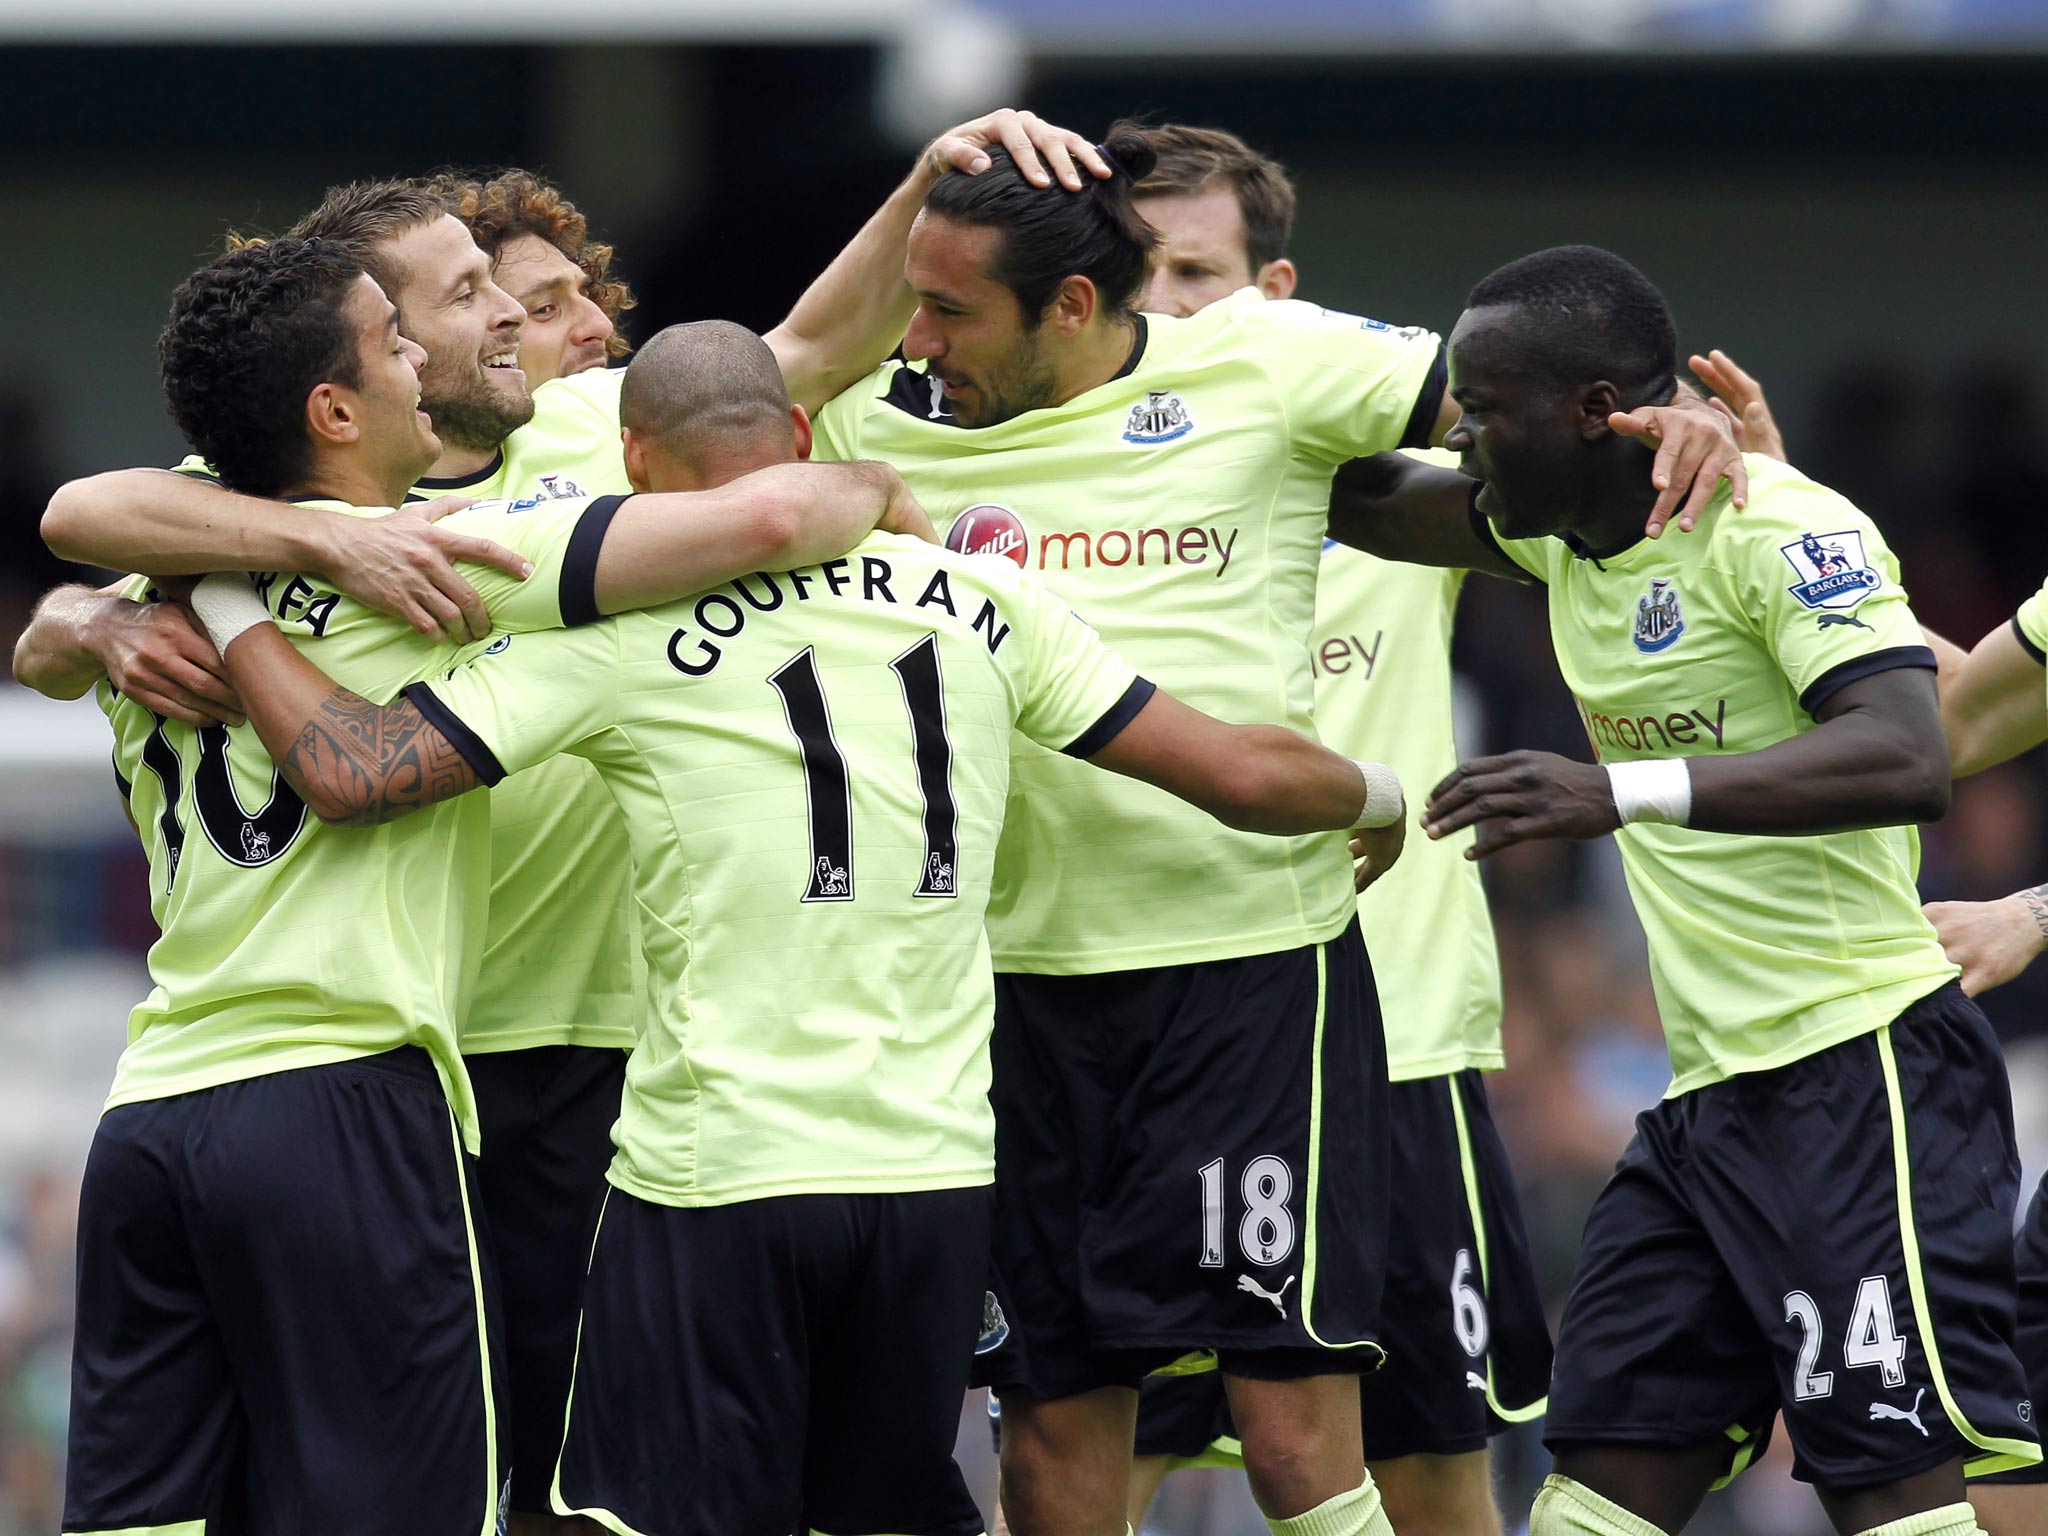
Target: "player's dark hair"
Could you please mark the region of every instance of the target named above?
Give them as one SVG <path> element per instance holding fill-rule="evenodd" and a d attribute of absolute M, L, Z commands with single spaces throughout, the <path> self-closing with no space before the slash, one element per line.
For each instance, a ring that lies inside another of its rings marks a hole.
<path fill-rule="evenodd" d="M 1265 264 L 1288 257 L 1296 208 L 1296 192 L 1284 167 L 1226 130 L 1173 124 L 1141 128 L 1158 159 L 1155 167 L 1134 186 L 1134 196 L 1194 196 L 1219 185 L 1228 189 L 1237 203 L 1245 232 L 1248 264 L 1254 274 Z"/>
<path fill-rule="evenodd" d="M 1084 276 L 1093 283 L 1108 314 L 1129 315 L 1146 280 L 1148 257 L 1161 238 L 1132 207 L 1132 185 L 1152 171 L 1156 157 L 1143 135 L 1118 125 L 1103 143 L 1117 170 L 1106 181 L 1082 172 L 1086 187 L 1076 194 L 1055 183 L 1043 188 L 1031 185 L 1002 146 L 989 148 L 990 167 L 977 175 L 949 174 L 940 177 L 925 200 L 926 212 L 969 225 L 997 229 L 1002 236 L 993 276 L 1014 293 L 1028 329 L 1037 327 L 1061 283 L 1070 276 Z"/>
<path fill-rule="evenodd" d="M 662 451 L 682 462 L 702 462 L 714 456 L 739 457 L 765 446 L 786 451 L 790 442 L 790 406 L 783 377 L 773 352 L 758 334 L 731 321 L 713 320 L 671 325 L 641 347 L 622 382 L 619 409 L 620 425 L 658 445 Z"/>
<path fill-rule="evenodd" d="M 310 444 L 305 421 L 306 398 L 319 383 L 361 384 L 357 332 L 343 313 L 350 290 L 364 269 L 333 240 L 285 238 L 243 245 L 191 275 L 174 293 L 170 315 L 157 346 L 167 406 L 182 435 L 232 489 L 257 496 L 279 496 L 297 487 L 310 467 Z"/>
<path fill-rule="evenodd" d="M 606 346 L 611 358 L 624 357 L 632 348 L 619 326 L 623 313 L 638 304 L 627 283 L 613 269 L 614 247 L 590 238 L 586 216 L 553 184 L 526 169 L 510 168 L 491 173 L 437 172 L 423 183 L 469 228 L 474 239 L 495 264 L 507 241 L 530 234 L 548 242 L 582 270 L 589 283 L 588 296 L 616 327 Z"/>
<path fill-rule="evenodd" d="M 1515 325 L 1526 343 L 1525 364 L 1531 371 L 1563 388 L 1606 378 L 1622 389 L 1628 406 L 1667 402 L 1676 386 L 1676 337 L 1674 323 L 1665 297 L 1636 267 L 1610 251 L 1578 244 L 1539 251 L 1497 269 L 1471 290 L 1466 308 L 1501 307 L 1516 311 Z"/>
<path fill-rule="evenodd" d="M 436 220 L 454 211 L 434 189 L 421 181 L 384 180 L 352 183 L 327 189 L 321 203 L 286 232 L 291 237 L 322 239 L 337 242 L 396 304 L 406 276 L 389 249 L 390 242 L 420 225 Z"/>

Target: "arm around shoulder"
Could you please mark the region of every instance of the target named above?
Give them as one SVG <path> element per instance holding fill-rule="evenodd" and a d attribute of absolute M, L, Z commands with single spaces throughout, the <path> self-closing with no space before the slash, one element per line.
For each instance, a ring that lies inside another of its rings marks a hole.
<path fill-rule="evenodd" d="M 1527 574 L 1504 555 L 1496 542 L 1480 533 L 1472 503 L 1478 484 L 1465 475 L 1394 452 L 1351 461 L 1340 468 L 1333 483 L 1328 527 L 1330 536 L 1349 546 L 1384 559 L 1424 565 L 1475 570 L 1516 581 L 1528 581 Z"/>

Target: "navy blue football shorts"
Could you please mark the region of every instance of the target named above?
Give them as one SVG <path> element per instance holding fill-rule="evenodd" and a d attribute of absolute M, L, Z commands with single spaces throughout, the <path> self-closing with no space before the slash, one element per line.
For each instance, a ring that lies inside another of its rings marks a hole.
<path fill-rule="evenodd" d="M 411 1046 L 372 1057 L 272 1074 L 107 1110 L 98 1127 L 84 1174 L 79 1221 L 77 1298 L 64 1532 L 253 1531 L 312 1536 L 477 1536 L 497 1531 L 503 1496 L 493 1284 L 471 1217 L 474 1173 L 429 1055 Z"/>
<path fill-rule="evenodd" d="M 1973 1475 L 2033 1462 L 2039 1454 L 2023 1372 L 2016 1354 L 2012 1215 L 2019 1181 L 2009 1094 L 1998 1046 L 1981 1012 L 1951 983 L 1907 1009 L 1891 1024 L 1776 1069 L 1746 1073 L 1668 1099 L 1639 1116 L 1635 1135 L 1589 1216 L 1574 1285 L 1561 1322 L 1545 1438 L 1552 1449 L 1579 1444 L 1727 1445 L 1730 1477 L 1751 1459 L 1782 1409 L 1799 1478 L 1835 1491 L 1885 1485 L 1960 1457 Z"/>

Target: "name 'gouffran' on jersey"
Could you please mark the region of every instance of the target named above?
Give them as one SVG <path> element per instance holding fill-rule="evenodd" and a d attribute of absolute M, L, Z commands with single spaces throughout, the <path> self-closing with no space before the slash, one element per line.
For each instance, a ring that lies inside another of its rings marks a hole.
<path fill-rule="evenodd" d="M 1311 645 L 1317 729 L 1326 743 L 1350 756 L 1382 760 L 1394 768 L 1414 804 L 1457 766 L 1450 650 L 1454 612 L 1466 572 L 1388 562 L 1326 539 L 1321 564 Z M 1501 974 L 1496 943 L 1478 866 L 1463 856 L 1472 834 L 1436 841 L 1412 836 L 1398 864 L 1357 898 L 1385 1026 L 1390 1079 L 1405 1081 L 1475 1068 L 1494 1071 L 1503 1066 Z M 1434 449 L 1413 456 L 1455 468 L 1456 454 Z"/>
<path fill-rule="evenodd" d="M 1502 542 L 1499 549 L 1547 585 L 1553 643 L 1597 758 L 1612 761 L 1751 752 L 1814 728 L 1812 711 L 1846 683 L 1897 666 L 1934 666 L 1899 581 L 1897 563 L 1872 521 L 1842 497 L 1779 462 L 1750 454 L 1750 505 L 1733 511 L 1724 485 L 1692 535 L 1643 542 L 1602 561 L 1578 558 L 1557 538 Z M 1742 1072 L 1778 1067 L 1880 1026 L 1957 974 L 1923 914 L 1915 886 L 1920 840 L 1911 826 L 1793 837 L 1731 835 L 1640 823 L 1616 833 L 1627 879 L 1649 942 L 1651 972 L 1674 1069 L 1671 1095 Z"/>
<path fill-rule="evenodd" d="M 1098 752 L 1143 704 L 1152 689 L 1040 582 L 1008 563 L 877 533 L 846 557 L 787 575 L 756 574 L 684 601 L 565 633 L 521 636 L 409 694 L 487 780 L 568 750 L 592 761 L 623 809 L 632 844 L 650 985 L 649 1016 L 629 1066 L 611 1182 L 649 1201 L 690 1206 L 805 1192 L 939 1189 L 988 1183 L 993 1172 L 987 1050 L 994 992 L 984 922 L 1016 731 L 1054 751 Z"/>
<path fill-rule="evenodd" d="M 1245 290 L 1186 319 L 1141 315 L 1137 348 L 1120 376 L 1067 402 L 977 430 L 959 427 L 922 371 L 892 363 L 831 401 L 817 418 L 820 456 L 881 459 L 896 466 L 933 519 L 962 547 L 993 550 L 1038 573 L 1158 685 L 1223 719 L 1311 728 L 1313 689 L 1307 646 L 1332 473 L 1345 459 L 1429 439 L 1444 382 L 1436 337 Z M 1006 971 L 1084 973 L 1259 954 L 1329 940 L 1355 909 L 1342 836 L 1270 840 L 1225 829 L 1152 787 L 1096 775 L 1054 753 L 1020 747 L 989 927 L 997 967 Z"/>
<path fill-rule="evenodd" d="M 116 764 L 149 859 L 152 912 L 163 932 L 148 956 L 153 991 L 134 1011 L 107 1107 L 418 1044 L 433 1053 L 468 1144 L 476 1146 L 474 1109 L 456 1046 L 456 1031 L 478 961 L 487 878 L 488 805 L 454 802 L 374 829 L 330 828 L 311 815 L 270 761 L 253 726 L 196 728 L 162 720 L 102 683 L 98 695 L 114 729 Z M 462 650 L 365 608 L 310 575 L 276 574 L 251 577 L 283 632 L 341 683 L 377 702 L 450 663 Z M 589 586 L 614 499 L 558 503 L 513 518 L 483 506 L 449 519 L 455 526 L 498 539 L 532 560 L 535 570 L 525 583 L 488 569 L 463 568 L 503 629 L 536 629 L 595 614 Z"/>

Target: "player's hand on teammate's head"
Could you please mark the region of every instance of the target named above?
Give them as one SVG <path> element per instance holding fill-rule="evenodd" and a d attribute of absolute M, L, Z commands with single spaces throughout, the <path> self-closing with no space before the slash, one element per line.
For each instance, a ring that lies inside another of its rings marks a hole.
<path fill-rule="evenodd" d="M 476 590 L 454 569 L 457 560 L 489 566 L 524 580 L 532 571 L 527 559 L 494 541 L 442 528 L 437 520 L 469 502 L 460 498 L 442 498 L 434 502 L 404 508 L 377 518 L 347 518 L 323 574 L 341 591 L 372 608 L 404 619 L 425 635 L 441 634 L 458 641 L 481 639 L 490 633 L 490 619 Z"/>
<path fill-rule="evenodd" d="M 1613 413 L 1608 419 L 1609 428 L 1622 435 L 1639 438 L 1656 448 L 1651 481 L 1659 492 L 1645 526 L 1646 537 L 1658 538 L 1676 513 L 1679 531 L 1689 532 L 1725 477 L 1730 483 L 1735 507 L 1747 504 L 1747 475 L 1740 456 L 1742 449 L 1726 415 L 1696 393 L 1682 387 L 1670 404 Z"/>
<path fill-rule="evenodd" d="M 1477 860 L 1522 841 L 1552 838 L 1583 839 L 1606 835 L 1621 825 L 1608 773 L 1602 767 L 1543 752 L 1523 750 L 1464 762 L 1432 790 L 1423 817 L 1424 830 L 1435 840 L 1483 823 L 1479 837 L 1465 855 Z"/>
<path fill-rule="evenodd" d="M 227 679 L 225 665 L 204 630 L 179 602 L 108 604 L 105 615 L 95 626 L 94 647 L 115 690 L 160 716 L 196 726 L 242 724 L 246 718 L 239 699 Z"/>
<path fill-rule="evenodd" d="M 1962 967 L 1961 986 L 1972 997 L 2008 982 L 2022 972 L 2048 945 L 2048 903 L 2034 891 L 2025 891 L 1989 902 L 1930 902 L 1922 909 L 1935 928 L 1950 961 Z"/>
<path fill-rule="evenodd" d="M 1350 835 L 1350 852 L 1354 860 L 1354 889 L 1361 892 L 1392 868 L 1400 857 L 1405 841 L 1407 819 L 1404 814 L 1386 826 L 1371 828 L 1354 828 Z"/>
<path fill-rule="evenodd" d="M 985 150 L 998 144 L 1007 149 L 1026 178 L 1037 186 L 1049 186 L 1054 176 L 1069 191 L 1079 191 L 1084 185 L 1081 167 L 1096 178 L 1107 178 L 1114 173 L 1093 143 L 1081 135 L 1046 122 L 1030 112 L 1004 108 L 948 130 L 928 145 L 923 162 L 928 175 L 937 176 L 951 170 L 977 175 L 992 163 Z"/>
<path fill-rule="evenodd" d="M 1761 385 L 1724 352 L 1716 348 L 1704 356 L 1694 355 L 1687 360 L 1692 371 L 1713 391 L 1714 398 L 1708 402 L 1727 418 L 1742 450 L 1789 462 L 1784 440 L 1766 400 Z"/>

